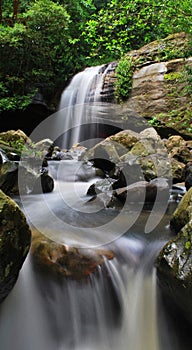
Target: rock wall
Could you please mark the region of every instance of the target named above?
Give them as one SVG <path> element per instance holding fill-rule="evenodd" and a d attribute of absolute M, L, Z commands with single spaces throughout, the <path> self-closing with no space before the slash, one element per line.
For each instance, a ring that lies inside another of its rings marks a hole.
<path fill-rule="evenodd" d="M 157 128 L 158 132 L 163 136 L 167 137 L 173 134 L 178 134 L 182 135 L 187 139 L 191 139 L 192 126 L 191 119 L 192 114 L 191 105 L 191 94 L 190 83 L 187 79 L 187 69 L 192 69 L 192 57 L 189 57 L 190 51 L 190 37 L 184 33 L 179 33 L 169 36 L 163 40 L 155 41 L 137 50 L 132 51 L 127 54 L 127 58 L 132 59 L 133 67 L 133 74 L 132 91 L 124 105 L 124 107 L 137 113 L 148 120 L 152 119 L 152 125 Z M 105 78 L 105 83 L 103 86 L 103 96 L 110 96 L 110 102 L 114 96 L 116 78 L 115 72 L 118 62 L 116 62 L 111 67 Z"/>

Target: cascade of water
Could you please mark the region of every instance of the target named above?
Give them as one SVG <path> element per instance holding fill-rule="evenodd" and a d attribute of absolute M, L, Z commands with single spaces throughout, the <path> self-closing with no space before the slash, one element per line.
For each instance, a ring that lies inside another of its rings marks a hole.
<path fill-rule="evenodd" d="M 29 258 L 25 263 L 17 284 L 15 288 L 1 307 L 0 318 L 0 333 L 2 349 L 9 350 L 14 346 L 15 350 L 35 349 L 40 350 L 114 350 L 159 350 L 156 320 L 156 312 L 155 283 L 154 276 L 151 272 L 151 262 L 143 252 L 146 245 L 136 239 L 125 239 L 119 240 L 114 248 L 118 250 L 119 257 L 110 262 L 106 260 L 103 268 L 98 268 L 97 272 L 91 275 L 87 281 L 78 281 L 68 280 L 60 285 L 44 277 L 36 271 L 35 275 Z M 154 259 L 156 249 L 152 249 L 152 255 Z M 140 262 L 144 268 L 139 268 Z"/>
<path fill-rule="evenodd" d="M 107 73 L 110 68 L 110 65 L 101 65 L 103 66 L 98 66 L 86 68 L 85 70 L 75 75 L 68 87 L 64 91 L 62 95 L 59 109 L 63 111 L 65 127 L 64 130 L 68 130 L 63 139 L 62 147 L 68 148 L 82 140 L 84 138 L 82 125 L 88 124 L 90 119 L 92 115 L 92 110 L 93 104 L 101 101 L 101 93 L 104 79 Z M 79 121 L 79 126 L 71 130 L 71 120 L 76 119 Z M 92 136 L 90 128 L 89 126 L 89 137 Z M 91 108 L 87 108 L 87 104 L 91 104 Z M 97 132 L 94 130 L 93 136 L 97 135 Z"/>

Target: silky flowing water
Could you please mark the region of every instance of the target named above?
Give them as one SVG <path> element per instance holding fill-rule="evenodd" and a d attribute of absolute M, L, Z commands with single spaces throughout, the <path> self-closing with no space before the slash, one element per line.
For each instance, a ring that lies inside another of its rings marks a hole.
<path fill-rule="evenodd" d="M 87 280 L 78 281 L 64 278 L 62 283 L 58 283 L 48 275 L 44 276 L 40 271 L 33 269 L 29 256 L 22 269 L 15 287 L 0 308 L 0 329 L 1 349 L 6 350 L 14 349 L 19 350 L 117 350 L 163 350 L 160 340 L 162 329 L 159 324 L 156 273 L 154 266 L 155 259 L 159 251 L 169 237 L 168 225 L 170 214 L 166 214 L 162 221 L 154 231 L 147 235 L 142 232 L 149 213 L 143 211 L 135 224 L 123 235 L 113 241 L 106 231 L 105 241 L 108 235 L 108 243 L 103 246 L 115 252 L 115 258 L 110 261 L 106 260 Z M 29 209 L 29 221 L 48 232 L 48 236 L 60 242 L 61 230 L 60 221 L 72 223 L 71 233 L 62 231 L 63 239 L 67 244 L 75 246 L 86 246 L 87 236 L 81 238 L 76 233 L 76 223 L 80 226 L 89 226 L 90 238 L 92 233 L 91 221 L 86 223 L 81 208 L 85 211 L 87 204 L 86 190 L 94 179 L 94 175 L 91 169 L 79 167 L 79 162 L 73 161 L 50 163 L 50 171 L 56 178 L 56 189 L 52 194 L 27 196 L 23 199 L 24 207 Z M 95 217 L 93 207 L 91 211 L 92 220 L 97 220 L 97 226 L 106 221 L 106 217 L 111 220 L 114 213 L 110 210 L 103 210 Z M 55 215 L 61 219 L 53 224 L 52 217 L 46 214 L 47 208 L 54 208 Z M 166 350 L 171 350 L 176 348 L 174 343 L 174 347 L 166 341 Z M 76 192 L 76 200 L 70 199 Z M 166 323 L 165 323 L 162 331 L 166 332 Z M 95 205 L 95 211 L 99 210 Z M 89 178 L 87 183 L 85 177 Z M 93 240 L 95 245 L 95 236 Z"/>

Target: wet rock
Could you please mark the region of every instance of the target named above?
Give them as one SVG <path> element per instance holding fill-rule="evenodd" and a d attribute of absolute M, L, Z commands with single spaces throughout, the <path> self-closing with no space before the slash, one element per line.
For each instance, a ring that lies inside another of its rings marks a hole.
<path fill-rule="evenodd" d="M 13 287 L 17 279 L 20 270 L 29 250 L 31 241 L 31 233 L 25 218 L 23 214 L 15 202 L 8 197 L 0 190 L 0 301 L 1 303 L 9 293 Z"/>
<path fill-rule="evenodd" d="M 44 157 L 48 157 L 48 158 L 52 156 L 52 153 L 54 149 L 54 142 L 52 140 L 48 139 L 44 139 L 42 140 L 38 141 L 40 142 L 35 143 L 34 147 L 35 147 L 37 151 L 41 152 L 41 156 L 42 158 Z"/>
<path fill-rule="evenodd" d="M 185 179 L 185 184 L 186 190 L 189 190 L 192 186 L 192 162 L 190 162 L 186 164 L 185 169 L 184 175 Z"/>
<path fill-rule="evenodd" d="M 15 187 L 15 191 L 16 193 L 25 194 L 32 194 L 48 193 L 53 191 L 54 187 L 54 182 L 51 176 L 48 175 L 48 169 L 46 168 L 42 168 L 36 169 L 30 166 L 31 164 L 26 162 L 19 166 L 18 175 L 18 181 Z"/>
<path fill-rule="evenodd" d="M 172 227 L 180 234 L 174 239 L 169 241 L 162 250 L 159 255 L 156 262 L 158 279 L 162 291 L 166 298 L 177 305 L 182 311 L 187 319 L 192 323 L 192 316 L 191 312 L 192 306 L 192 187 L 184 196 L 175 212 L 171 221 Z"/>
<path fill-rule="evenodd" d="M 95 184 L 90 187 L 87 194 L 92 195 L 95 204 L 99 204 L 107 208 L 111 208 L 120 209 L 124 204 L 124 207 L 130 205 L 139 203 L 141 205 L 143 204 L 144 208 L 149 206 L 149 204 L 152 205 L 157 200 L 164 205 L 166 203 L 168 203 L 169 195 L 169 187 L 167 179 L 160 178 L 150 182 L 144 181 L 139 181 L 130 185 L 121 188 L 113 189 L 115 182 L 113 181 L 110 182 L 110 179 L 106 179 Z"/>
<path fill-rule="evenodd" d="M 180 162 L 173 158 L 170 158 L 171 168 L 172 175 L 172 179 L 173 183 L 179 183 L 184 181 L 185 179 L 184 171 L 185 167 L 185 164 Z"/>
<path fill-rule="evenodd" d="M 115 180 L 110 178 L 106 178 L 98 181 L 90 186 L 87 192 L 87 195 L 94 196 L 100 193 L 106 193 L 113 190 L 113 185 L 115 181 Z"/>
<path fill-rule="evenodd" d="M 191 209 L 190 205 L 192 198 L 192 188 L 190 188 L 181 200 L 170 221 L 170 225 L 172 230 L 173 230 L 177 233 L 189 222 L 191 213 Z"/>
<path fill-rule="evenodd" d="M 18 174 L 18 163 L 7 160 L 6 162 L 1 165 L 0 166 L 0 189 L 5 193 L 8 195 L 11 195 L 18 194 L 18 188 L 17 184 Z"/>
<path fill-rule="evenodd" d="M 8 161 L 8 157 L 7 157 L 5 152 L 4 151 L 0 149 L 0 165 L 1 165 L 6 162 Z"/>
<path fill-rule="evenodd" d="M 133 184 L 121 189 L 117 189 L 115 192 L 115 195 L 118 199 L 124 203 L 126 199 L 127 199 L 129 203 L 132 202 L 143 202 L 144 205 L 151 204 L 153 204 L 157 198 L 158 198 L 159 202 L 160 200 L 164 205 L 165 201 L 168 202 L 169 196 L 169 186 L 167 180 L 162 178 L 160 178 L 150 182 L 145 181 L 141 181 Z M 157 197 L 157 193 L 158 193 L 158 197 Z"/>
<path fill-rule="evenodd" d="M 113 252 L 107 250 L 97 249 L 84 249 L 71 247 L 65 246 L 67 245 L 57 243 L 51 240 L 39 232 L 33 230 L 33 236 L 31 252 L 34 264 L 40 268 L 44 271 L 48 273 L 52 273 L 56 276 L 63 278 L 69 277 L 78 280 L 88 277 L 92 273 L 100 266 L 103 264 L 105 259 L 112 259 L 114 256 Z"/>

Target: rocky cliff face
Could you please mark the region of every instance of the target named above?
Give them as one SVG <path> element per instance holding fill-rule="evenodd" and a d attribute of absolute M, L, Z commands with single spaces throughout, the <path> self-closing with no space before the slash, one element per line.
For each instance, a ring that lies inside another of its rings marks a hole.
<path fill-rule="evenodd" d="M 137 50 L 129 52 L 126 57 L 132 60 L 133 68 L 132 87 L 132 91 L 124 105 L 127 109 L 132 110 L 140 115 L 150 121 L 151 125 L 157 128 L 162 135 L 167 137 L 173 134 L 180 134 L 190 139 L 192 128 L 191 118 L 192 114 L 191 105 L 191 91 L 192 65 L 191 40 L 187 34 L 183 33 L 179 33 L 170 36 L 162 40 L 153 42 Z M 103 86 L 103 96 L 109 95 L 114 97 L 115 86 L 117 78 L 115 73 L 118 63 L 116 62 L 111 67 L 105 78 L 105 82 Z"/>

